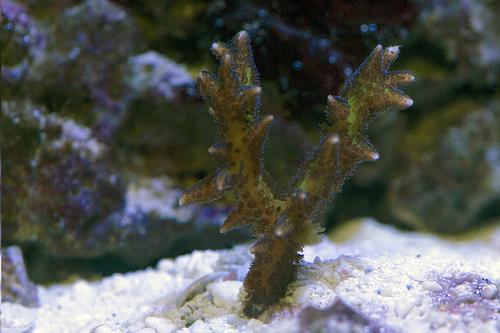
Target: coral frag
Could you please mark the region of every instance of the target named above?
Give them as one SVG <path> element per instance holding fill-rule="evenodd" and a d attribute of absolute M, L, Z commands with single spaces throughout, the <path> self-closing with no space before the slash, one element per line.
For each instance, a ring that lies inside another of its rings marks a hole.
<path fill-rule="evenodd" d="M 388 108 L 405 109 L 414 102 L 395 87 L 414 81 L 413 75 L 405 71 L 389 72 L 388 68 L 400 53 L 398 47 L 383 48 L 380 44 L 346 83 L 338 97 L 328 96 L 327 122 L 322 125 L 322 139 L 306 160 L 284 194 L 275 193 L 266 179 L 263 167 L 262 155 L 269 128 L 273 120 L 273 115 L 258 116 L 261 88 L 252 56 L 248 34 L 243 30 L 235 36 L 232 46 L 216 43 L 212 44 L 212 51 L 220 62 L 218 77 L 206 72 L 201 72 L 199 78 L 200 91 L 210 107 L 209 111 L 218 126 L 218 142 L 208 150 L 218 160 L 218 170 L 187 190 L 180 199 L 181 204 L 216 200 L 231 192 L 237 197 L 238 205 L 229 215 L 221 229 L 222 233 L 249 223 L 257 240 L 251 251 L 255 257 L 244 283 L 245 294 L 244 313 L 254 318 L 283 296 L 289 283 L 293 281 L 302 258 L 301 252 L 304 244 L 314 240 L 320 229 L 314 222 L 315 215 L 331 200 L 333 194 L 339 192 L 345 180 L 359 163 L 378 159 L 378 153 L 373 149 L 364 135 L 364 129 L 373 118 Z"/>

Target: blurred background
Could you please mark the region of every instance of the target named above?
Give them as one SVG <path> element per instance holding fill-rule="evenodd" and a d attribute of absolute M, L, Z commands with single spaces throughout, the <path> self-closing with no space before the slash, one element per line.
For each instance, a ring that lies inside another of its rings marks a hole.
<path fill-rule="evenodd" d="M 400 58 L 392 69 L 411 69 L 418 81 L 403 90 L 414 99 L 414 106 L 404 112 L 387 112 L 373 123 L 368 133 L 382 158 L 374 164 L 362 164 L 319 221 L 329 230 L 351 219 L 367 216 L 398 227 L 447 234 L 463 233 L 500 221 L 500 2 L 492 0 L 419 0 L 347 1 L 333 0 L 283 1 L 189 0 L 177 1 L 85 0 L 2 0 L 1 9 L 2 247 L 19 246 L 2 252 L 3 296 L 20 297 L 7 289 L 9 279 L 24 283 L 15 270 L 25 261 L 29 277 L 36 283 L 67 281 L 80 277 L 92 278 L 143 268 L 165 258 L 204 248 L 225 248 L 250 239 L 246 229 L 220 235 L 218 229 L 233 204 L 230 200 L 178 208 L 177 199 L 182 190 L 215 169 L 215 163 L 206 151 L 215 139 L 215 128 L 196 89 L 196 76 L 201 69 L 216 71 L 218 65 L 208 49 L 214 41 L 228 41 L 243 28 L 250 34 L 263 89 L 263 113 L 275 116 L 264 158 L 267 169 L 279 188 L 284 189 L 307 152 L 317 143 L 327 95 L 338 93 L 343 83 L 376 45 L 402 45 Z"/>

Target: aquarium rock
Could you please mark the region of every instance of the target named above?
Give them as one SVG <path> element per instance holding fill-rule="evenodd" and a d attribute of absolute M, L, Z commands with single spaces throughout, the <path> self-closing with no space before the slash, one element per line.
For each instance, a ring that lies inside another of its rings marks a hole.
<path fill-rule="evenodd" d="M 149 91 L 153 96 L 159 96 L 168 100 L 174 99 L 177 94 L 176 90 L 188 87 L 194 87 L 194 81 L 185 68 L 177 64 L 171 60 L 161 55 L 154 51 L 149 51 L 129 58 L 128 63 L 131 74 L 125 79 L 128 85 L 135 91 L 140 94 L 144 94 Z"/>
<path fill-rule="evenodd" d="M 446 233 L 455 233 L 471 229 L 494 220 L 500 216 L 500 103 L 494 102 L 484 109 L 468 113 L 459 124 L 449 128 L 442 134 L 432 138 L 433 150 L 415 153 L 417 147 L 421 142 L 407 145 L 410 162 L 392 182 L 390 197 L 391 210 L 402 221 L 417 228 Z M 418 130 L 420 137 L 428 136 L 428 129 L 423 126 Z"/>
<path fill-rule="evenodd" d="M 1 274 L 2 287 L 1 292 L 2 302 L 7 302 L 16 303 L 28 307 L 34 307 L 38 306 L 38 292 L 37 288 L 30 280 L 27 273 L 22 253 L 20 248 L 15 246 L 10 246 L 1 250 L 1 265 L 2 276 Z"/>

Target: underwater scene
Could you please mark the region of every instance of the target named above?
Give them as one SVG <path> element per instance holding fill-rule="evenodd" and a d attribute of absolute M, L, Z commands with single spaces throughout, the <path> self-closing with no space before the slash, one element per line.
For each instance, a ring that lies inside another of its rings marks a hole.
<path fill-rule="evenodd" d="M 388 333 L 463 332 L 500 333 L 500 0 L 293 0 L 4 0 L 0 1 L 1 93 L 1 303 L 0 332 L 5 333 L 282 333 Z"/>

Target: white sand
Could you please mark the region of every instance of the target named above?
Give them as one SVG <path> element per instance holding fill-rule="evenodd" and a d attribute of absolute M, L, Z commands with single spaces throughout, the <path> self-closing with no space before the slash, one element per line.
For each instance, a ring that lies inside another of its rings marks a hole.
<path fill-rule="evenodd" d="M 250 320 L 240 314 L 239 292 L 251 258 L 247 245 L 224 251 L 197 251 L 173 260 L 167 259 L 160 261 L 156 268 L 125 274 L 116 274 L 97 282 L 78 281 L 68 285 L 55 285 L 48 288 L 40 287 L 41 308 L 28 313 L 35 316 L 32 333 L 94 332 L 98 333 L 121 332 L 303 332 L 299 325 L 298 314 L 307 304 L 322 308 L 328 307 L 338 297 L 368 318 L 396 331 L 407 332 L 500 332 L 500 301 L 498 291 L 500 284 L 500 227 L 485 230 L 479 238 L 462 242 L 442 240 L 435 236 L 416 233 L 405 233 L 369 220 L 363 220 L 335 232 L 333 242 L 326 238 L 319 244 L 305 248 L 304 252 L 306 263 L 298 279 L 282 302 L 260 318 Z M 7 303 L 2 303 L 2 332 L 23 332 L 15 329 L 14 314 Z M 339 325 L 337 332 L 350 332 Z M 199 282 L 186 289 L 191 283 L 201 278 Z"/>

